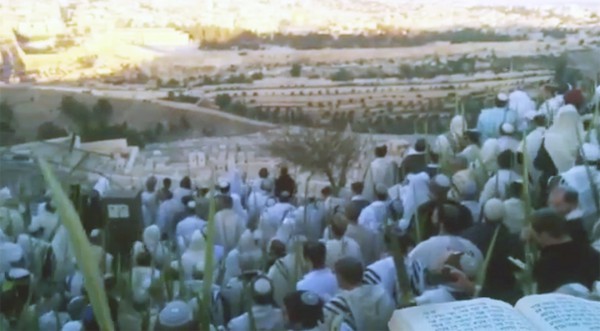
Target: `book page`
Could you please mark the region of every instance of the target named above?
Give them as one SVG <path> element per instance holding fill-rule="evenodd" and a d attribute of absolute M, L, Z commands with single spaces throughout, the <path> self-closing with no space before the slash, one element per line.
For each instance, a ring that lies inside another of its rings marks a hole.
<path fill-rule="evenodd" d="M 561 294 L 545 294 L 543 295 L 534 295 L 525 297 L 518 301 L 515 307 L 540 330 L 559 331 L 600 331 L 600 302 L 592 301 Z"/>
<path fill-rule="evenodd" d="M 532 331 L 536 330 L 522 315 L 506 303 L 485 298 L 420 306 L 395 311 L 388 325 L 391 331 L 406 331 L 407 329 L 417 331 L 488 331 L 492 330 L 499 331 Z"/>

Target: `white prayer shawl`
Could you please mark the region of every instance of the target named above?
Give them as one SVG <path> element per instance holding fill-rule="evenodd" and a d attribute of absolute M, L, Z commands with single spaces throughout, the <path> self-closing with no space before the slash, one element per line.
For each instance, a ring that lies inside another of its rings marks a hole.
<path fill-rule="evenodd" d="M 509 94 L 508 108 L 516 112 L 518 117 L 518 124 L 517 131 L 523 131 L 527 129 L 527 121 L 526 114 L 531 111 L 536 109 L 536 103 L 531 99 L 527 93 L 521 90 L 516 90 Z"/>
<path fill-rule="evenodd" d="M 248 215 L 245 209 L 243 208 L 241 200 L 241 196 L 236 193 L 231 193 L 230 196 L 232 198 L 233 204 L 233 209 L 239 216 L 242 219 L 245 225 L 247 223 Z"/>
<path fill-rule="evenodd" d="M 506 150 L 511 150 L 509 151 L 515 152 L 519 149 L 520 141 L 515 138 L 511 136 L 501 135 L 498 139 L 498 143 L 499 151 L 502 152 Z"/>
<path fill-rule="evenodd" d="M 239 262 L 240 253 L 245 255 L 245 256 L 250 258 L 258 264 L 262 258 L 262 249 L 255 244 L 255 239 L 252 233 L 247 229 L 241 236 L 239 240 L 238 247 L 228 253 L 225 259 L 225 267 L 223 279 L 223 284 L 227 284 L 230 279 L 240 276 L 243 272 L 240 267 Z"/>
<path fill-rule="evenodd" d="M 403 191 L 402 191 L 404 184 L 402 183 L 398 183 L 388 189 L 388 196 L 389 200 L 402 200 L 402 195 Z M 410 173 L 409 176 L 411 175 Z"/>
<path fill-rule="evenodd" d="M 491 177 L 486 183 L 481 193 L 479 201 L 481 205 L 484 205 L 486 201 L 490 199 L 495 197 L 502 200 L 506 199 L 508 185 L 512 182 L 522 179 L 520 175 L 511 170 L 503 169 L 499 169 L 494 176 Z"/>
<path fill-rule="evenodd" d="M 471 213 L 473 221 L 477 223 L 480 219 L 481 215 L 481 206 L 479 202 L 478 201 L 464 200 L 460 202 L 462 203 L 460 204 L 468 208 Z"/>
<path fill-rule="evenodd" d="M 142 215 L 145 227 L 156 223 L 158 214 L 158 209 L 159 201 L 158 203 L 156 192 L 152 192 L 144 191 L 141 195 L 142 211 Z"/>
<path fill-rule="evenodd" d="M 195 270 L 199 270 L 201 271 L 206 270 L 207 266 L 205 266 L 205 247 L 206 243 L 204 238 L 200 231 L 195 231 L 192 236 L 192 239 L 188 248 L 181 256 L 181 266 L 186 280 L 193 279 L 193 275 Z"/>
<path fill-rule="evenodd" d="M 432 151 L 438 155 L 445 157 L 453 156 L 455 153 L 451 142 L 448 136 L 449 135 L 454 142 L 458 142 L 462 140 L 462 137 L 467 128 L 466 122 L 461 115 L 457 115 L 452 118 L 450 125 L 450 130 L 448 134 L 439 135 L 434 143 L 432 147 Z"/>
<path fill-rule="evenodd" d="M 499 150 L 498 139 L 490 138 L 484 142 L 481 149 L 480 158 L 476 163 L 476 168 L 478 172 L 478 176 L 483 176 L 486 178 L 477 178 L 480 179 L 487 180 L 490 175 L 497 170 L 497 156 L 500 154 Z"/>
<path fill-rule="evenodd" d="M 376 261 L 366 267 L 363 280 L 363 283 L 373 284 L 371 285 L 379 284 L 385 289 L 387 293 L 393 293 L 397 287 L 397 273 L 395 263 L 393 257 L 389 256 Z"/>
<path fill-rule="evenodd" d="M 363 194 L 367 200 L 371 201 L 375 200 L 376 196 L 375 191 L 375 186 L 378 184 L 382 184 L 389 188 L 395 184 L 395 178 L 396 166 L 390 159 L 386 158 L 377 158 L 372 161 L 367 171 L 366 175 Z"/>
<path fill-rule="evenodd" d="M 188 248 L 192 235 L 196 230 L 202 231 L 206 225 L 206 222 L 195 215 L 192 215 L 187 217 L 178 223 L 176 227 L 176 234 L 179 251 L 181 252 Z"/>
<path fill-rule="evenodd" d="M 38 239 L 26 234 L 22 234 L 18 236 L 17 243 L 21 246 L 25 260 L 27 269 L 37 265 L 41 265 L 47 253 L 51 246 L 49 241 Z"/>
<path fill-rule="evenodd" d="M 272 306 L 252 305 L 252 311 L 256 330 L 267 331 L 278 331 L 284 329 L 284 321 L 283 314 L 281 310 Z M 250 317 L 247 312 L 233 319 L 228 323 L 227 328 L 230 331 L 246 331 L 252 329 Z"/>
<path fill-rule="evenodd" d="M 58 279 L 64 279 L 68 273 L 72 270 L 74 260 L 73 249 L 66 229 L 62 224 L 56 232 L 56 233 L 51 242 L 52 249 L 54 254 L 56 263 L 57 269 L 55 273 Z"/>
<path fill-rule="evenodd" d="M 524 141 L 520 143 L 518 150 L 519 152 L 527 154 L 527 160 L 528 170 L 532 178 L 534 183 L 538 183 L 538 179 L 541 174 L 539 170 L 535 168 L 534 163 L 535 158 L 536 158 L 543 141 L 546 129 L 543 127 L 538 127 L 532 131 L 525 137 Z M 527 150 L 524 151 L 525 146 Z"/>
<path fill-rule="evenodd" d="M 245 223 L 236 212 L 230 209 L 225 209 L 218 212 L 215 216 L 215 223 L 216 227 L 215 236 L 215 243 L 216 243 L 224 247 L 226 254 L 234 248 L 235 248 L 241 235 L 246 228 Z"/>
<path fill-rule="evenodd" d="M 564 104 L 564 99 L 563 95 L 558 95 L 547 100 L 542 103 L 539 109 L 539 113 L 544 114 L 549 122 L 553 122 L 556 118 L 558 111 Z"/>
<path fill-rule="evenodd" d="M 357 330 L 383 330 L 387 329 L 387 324 L 391 317 L 395 309 L 395 304 L 391 297 L 391 294 L 378 285 L 364 285 L 348 291 L 344 291 L 340 294 L 345 300 L 351 313 L 353 323 Z M 329 319 L 325 317 L 326 322 Z"/>
<path fill-rule="evenodd" d="M 230 191 L 231 194 L 235 194 L 239 196 L 243 196 L 243 182 L 242 177 L 239 170 L 235 168 L 229 171 L 229 175 Z"/>
<path fill-rule="evenodd" d="M 131 286 L 133 298 L 133 301 L 138 304 L 143 304 L 147 302 L 150 298 L 149 291 L 153 281 L 156 281 L 160 279 L 160 271 L 150 267 L 136 266 L 132 268 L 131 277 Z"/>
<path fill-rule="evenodd" d="M 580 117 L 576 109 L 571 104 L 561 107 L 554 123 L 546 132 L 544 145 L 555 165 L 559 173 L 564 172 L 573 167 L 578 153 L 580 144 L 579 139 L 584 139 L 583 126 L 581 122 Z"/>
<path fill-rule="evenodd" d="M 277 260 L 269 269 L 267 275 L 272 282 L 273 286 L 273 297 L 278 306 L 283 306 L 283 300 L 286 295 L 295 290 L 296 283 L 302 276 L 304 272 L 303 268 L 302 257 L 293 250 L 287 253 L 287 255 L 282 258 Z"/>
<path fill-rule="evenodd" d="M 387 214 L 388 216 L 387 208 L 388 208 L 386 203 L 382 201 L 374 201 L 368 206 L 363 209 L 360 214 L 358 220 L 358 224 L 371 231 L 374 233 L 382 233 L 384 224 L 387 220 Z"/>
<path fill-rule="evenodd" d="M 473 244 L 467 240 L 457 236 L 443 235 L 439 235 L 430 238 L 420 243 L 409 253 L 408 258 L 411 261 L 419 261 L 423 267 L 429 270 L 438 270 L 444 263 L 443 259 L 451 252 L 461 252 L 467 254 L 473 258 L 476 266 L 480 266 L 483 262 L 483 256 L 480 250 Z"/>
<path fill-rule="evenodd" d="M 168 233 L 171 231 L 175 221 L 175 217 L 185 211 L 185 207 L 181 201 L 174 198 L 172 198 L 161 203 L 158 210 L 158 217 L 157 224 L 160 229 L 162 233 Z"/>
<path fill-rule="evenodd" d="M 305 206 L 300 206 L 294 213 L 295 218 L 295 222 L 298 228 L 300 233 L 304 235 L 309 240 L 318 240 L 323 232 L 324 224 L 324 211 L 316 204 L 311 203 Z"/>
<path fill-rule="evenodd" d="M 594 201 L 594 193 L 592 185 L 594 185 L 600 195 L 600 175 L 596 168 L 591 166 L 587 167 L 584 165 L 578 165 L 561 174 L 560 175 L 567 185 L 571 187 L 577 191 L 579 195 L 579 208 L 583 212 L 583 216 L 586 217 L 594 214 L 597 210 L 597 205 Z"/>
<path fill-rule="evenodd" d="M 279 202 L 274 205 L 270 207 L 266 208 L 261 216 L 259 223 L 259 229 L 262 231 L 265 241 L 272 239 L 276 232 L 283 222 L 284 218 L 288 216 L 292 217 L 295 210 L 295 208 L 292 204 Z"/>
<path fill-rule="evenodd" d="M 60 223 L 58 214 L 47 211 L 45 207 L 46 203 L 42 203 L 44 204 L 40 204 L 40 208 L 38 208 L 38 214 L 32 218 L 31 224 L 29 226 L 29 232 L 36 232 L 41 229 L 42 233 L 40 238 L 46 241 L 50 241 L 52 238 Z"/>
<path fill-rule="evenodd" d="M 505 213 L 503 220 L 503 223 L 508 229 L 512 234 L 520 234 L 522 229 L 525 225 L 525 203 L 517 198 L 511 198 L 507 200 L 503 201 Z"/>
<path fill-rule="evenodd" d="M 363 260 L 361 251 L 360 247 L 354 239 L 344 236 L 340 239 L 331 239 L 326 241 L 326 264 L 329 268 L 333 269 L 336 262 L 340 259 L 344 257 L 353 257 L 357 259 L 362 262 Z"/>
<path fill-rule="evenodd" d="M 323 268 L 325 269 L 314 270 L 306 274 L 296 285 L 296 290 L 312 291 L 317 294 L 326 302 L 333 298 L 338 291 L 338 285 L 336 276 L 332 272 L 329 268 Z"/>
<path fill-rule="evenodd" d="M 181 200 L 182 200 L 183 197 L 192 195 L 192 191 L 189 189 L 181 187 L 177 187 L 173 192 L 173 199 L 177 201 L 182 204 Z"/>
<path fill-rule="evenodd" d="M 143 233 L 143 243 L 146 248 L 154 261 L 155 265 L 159 266 L 163 266 L 167 262 L 168 258 L 168 250 L 165 246 L 161 241 L 161 234 L 160 230 L 155 224 L 146 228 Z"/>
<path fill-rule="evenodd" d="M 480 156 L 480 149 L 478 145 L 472 144 L 466 147 L 459 155 L 465 157 L 470 165 L 476 162 Z"/>
<path fill-rule="evenodd" d="M 429 200 L 429 186 L 430 176 L 425 172 L 421 172 L 417 174 L 409 174 L 407 177 L 408 184 L 403 187 L 402 198 L 404 210 L 403 219 L 410 221 L 419 206 Z"/>
<path fill-rule="evenodd" d="M 266 207 L 267 202 L 270 196 L 270 194 L 260 189 L 252 191 L 249 196 L 247 201 L 248 213 L 249 218 L 258 218 Z"/>
<path fill-rule="evenodd" d="M 93 188 L 93 189 L 99 193 L 100 197 L 103 197 L 110 189 L 110 184 L 107 178 L 103 176 L 101 176 L 95 184 Z"/>

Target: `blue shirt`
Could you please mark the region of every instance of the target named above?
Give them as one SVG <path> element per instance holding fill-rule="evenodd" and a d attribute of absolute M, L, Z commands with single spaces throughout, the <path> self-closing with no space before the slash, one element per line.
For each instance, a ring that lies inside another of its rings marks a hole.
<path fill-rule="evenodd" d="M 517 112 L 504 108 L 495 107 L 482 110 L 482 111 L 478 118 L 477 129 L 480 132 L 481 142 L 485 142 L 488 138 L 498 138 L 500 135 L 500 126 L 504 123 L 511 123 L 516 128 L 518 127 L 517 122 Z"/>

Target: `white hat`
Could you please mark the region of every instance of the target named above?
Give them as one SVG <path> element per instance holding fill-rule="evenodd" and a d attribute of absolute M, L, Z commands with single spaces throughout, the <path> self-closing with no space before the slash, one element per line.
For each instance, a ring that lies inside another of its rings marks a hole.
<path fill-rule="evenodd" d="M 447 175 L 442 174 L 438 174 L 433 178 L 433 182 L 434 182 L 436 186 L 443 188 L 450 188 L 451 184 L 450 180 Z"/>
<path fill-rule="evenodd" d="M 256 279 L 252 285 L 253 287 L 254 292 L 259 295 L 265 295 L 269 294 L 272 290 L 272 286 L 268 279 L 264 277 L 259 277 L 261 278 Z"/>
<path fill-rule="evenodd" d="M 581 155 L 586 161 L 591 162 L 596 162 L 600 160 L 600 147 L 597 145 L 589 143 L 584 143 L 581 148 Z"/>
<path fill-rule="evenodd" d="M 508 134 L 509 135 L 514 133 L 515 131 L 515 129 L 513 125 L 509 123 L 503 123 L 501 126 L 501 130 L 504 134 Z"/>
<path fill-rule="evenodd" d="M 61 331 L 79 331 L 83 330 L 83 326 L 81 322 L 77 321 L 69 321 L 62 327 Z"/>
<path fill-rule="evenodd" d="M 507 94 L 505 93 L 500 93 L 497 95 L 497 99 L 500 101 L 508 101 L 509 98 Z"/>
<path fill-rule="evenodd" d="M 189 209 L 194 209 L 196 207 L 196 203 L 195 200 L 191 199 L 192 200 L 188 201 L 187 206 Z"/>
<path fill-rule="evenodd" d="M 13 268 L 9 270 L 8 274 L 8 278 L 12 279 L 13 280 L 20 280 L 30 276 L 30 272 L 26 269 L 20 268 Z"/>
<path fill-rule="evenodd" d="M 10 242 L 6 242 L 1 244 L 0 245 L 0 261 L 10 264 L 19 261 L 23 256 L 23 251 L 20 245 Z"/>
<path fill-rule="evenodd" d="M 218 187 L 221 189 L 225 189 L 229 188 L 230 184 L 228 180 L 224 179 L 220 179 L 218 183 Z"/>
<path fill-rule="evenodd" d="M 588 299 L 590 295 L 590 292 L 588 288 L 587 288 L 583 285 L 579 283 L 571 283 L 563 285 L 556 290 L 555 293 L 559 293 L 573 296 Z"/>
<path fill-rule="evenodd" d="M 192 311 L 186 303 L 182 301 L 172 301 L 165 306 L 160 312 L 158 317 L 160 325 L 166 327 L 171 328 L 180 327 L 185 325 L 193 320 L 193 316 Z"/>
<path fill-rule="evenodd" d="M 485 219 L 492 222 L 497 222 L 502 221 L 505 213 L 504 206 L 503 202 L 500 199 L 492 198 L 485 203 L 483 210 Z"/>

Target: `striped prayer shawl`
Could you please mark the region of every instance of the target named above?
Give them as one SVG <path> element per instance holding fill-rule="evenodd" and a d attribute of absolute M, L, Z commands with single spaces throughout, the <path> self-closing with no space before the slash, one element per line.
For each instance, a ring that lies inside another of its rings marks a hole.
<path fill-rule="evenodd" d="M 352 330 L 356 330 L 356 327 L 353 315 L 349 306 L 348 302 L 340 295 L 338 295 L 332 299 L 324 305 L 324 310 L 325 314 L 331 316 L 331 320 L 336 316 L 343 316 L 343 323 L 347 324 Z"/>

